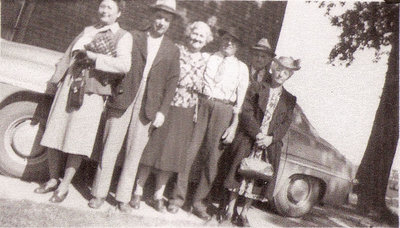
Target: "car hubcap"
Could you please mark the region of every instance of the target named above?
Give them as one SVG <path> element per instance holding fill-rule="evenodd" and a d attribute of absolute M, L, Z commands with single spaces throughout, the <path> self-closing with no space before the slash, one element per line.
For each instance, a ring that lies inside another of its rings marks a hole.
<path fill-rule="evenodd" d="M 23 164 L 27 164 L 29 160 L 29 164 L 34 164 L 42 162 L 46 157 L 44 152 L 44 148 L 39 144 L 41 137 L 43 133 L 43 129 L 39 125 L 41 124 L 37 123 L 33 124 L 31 116 L 26 116 L 18 119 L 11 123 L 7 129 L 5 135 L 5 144 L 6 150 L 10 157 L 19 163 Z"/>
<path fill-rule="evenodd" d="M 310 192 L 310 188 L 309 184 L 307 180 L 302 178 L 296 178 L 292 180 L 291 181 L 291 182 L 288 189 L 288 198 L 292 203 L 297 204 L 298 204 L 306 200 L 307 199 Z"/>

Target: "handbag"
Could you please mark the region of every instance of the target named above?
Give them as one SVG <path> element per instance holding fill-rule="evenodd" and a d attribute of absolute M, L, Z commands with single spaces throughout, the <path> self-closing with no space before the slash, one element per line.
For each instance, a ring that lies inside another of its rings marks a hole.
<path fill-rule="evenodd" d="M 77 110 L 82 106 L 85 92 L 85 87 L 86 83 L 85 76 L 88 72 L 88 69 L 82 69 L 79 74 L 78 76 L 73 76 L 72 78 L 72 82 L 69 90 L 68 101 L 68 107 L 69 107 L 74 110 Z"/>
<path fill-rule="evenodd" d="M 270 181 L 273 176 L 273 168 L 271 164 L 269 162 L 262 160 L 262 156 L 258 156 L 256 155 L 265 151 L 261 150 L 260 150 L 254 147 L 252 151 L 249 156 L 243 159 L 242 160 L 239 167 L 238 172 L 241 175 L 247 178 L 254 179 L 260 179 L 266 181 Z"/>

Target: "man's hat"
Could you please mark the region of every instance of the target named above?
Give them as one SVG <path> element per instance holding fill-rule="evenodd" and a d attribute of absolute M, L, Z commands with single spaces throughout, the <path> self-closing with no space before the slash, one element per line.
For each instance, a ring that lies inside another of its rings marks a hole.
<path fill-rule="evenodd" d="M 258 42 L 258 43 L 251 48 L 254 50 L 258 50 L 266 52 L 274 57 L 276 56 L 276 55 L 271 47 L 267 38 L 261 38 Z"/>
<path fill-rule="evenodd" d="M 221 37 L 222 36 L 227 33 L 228 34 L 233 37 L 238 41 L 241 43 L 242 43 L 240 31 L 239 33 L 239 30 L 234 27 L 225 27 L 227 28 L 222 28 L 218 29 L 218 33 Z"/>
<path fill-rule="evenodd" d="M 277 59 L 278 58 L 274 58 L 273 61 L 274 61 L 280 65 L 290 70 L 296 71 L 300 69 L 301 68 L 300 64 L 301 60 L 299 59 L 296 60 L 291 57 L 284 57 L 282 56 Z"/>
<path fill-rule="evenodd" d="M 176 9 L 176 1 L 174 0 L 157 0 L 156 3 L 150 6 L 152 9 L 156 9 L 165 11 L 171 13 L 176 16 L 180 16 Z"/>

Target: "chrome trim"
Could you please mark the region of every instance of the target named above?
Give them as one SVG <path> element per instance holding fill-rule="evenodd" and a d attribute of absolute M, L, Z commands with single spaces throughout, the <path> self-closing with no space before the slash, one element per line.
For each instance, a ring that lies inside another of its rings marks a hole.
<path fill-rule="evenodd" d="M 329 172 L 320 168 L 313 166 L 302 163 L 293 159 L 288 158 L 287 157 L 286 162 L 290 162 L 298 165 L 301 166 L 314 170 L 319 171 L 328 175 L 332 176 L 345 180 L 349 182 L 353 181 L 352 180 L 351 178 L 343 177 Z"/>

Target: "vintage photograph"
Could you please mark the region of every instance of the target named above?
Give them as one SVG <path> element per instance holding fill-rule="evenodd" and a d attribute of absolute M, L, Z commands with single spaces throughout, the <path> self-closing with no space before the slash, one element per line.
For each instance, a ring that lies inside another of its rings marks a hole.
<path fill-rule="evenodd" d="M 399 74 L 399 2 L 395 0 L 361 1 L 245 0 L 2 0 L 1 6 L 0 72 L 0 227 L 256 227 L 399 227 L 399 221 Z"/>

